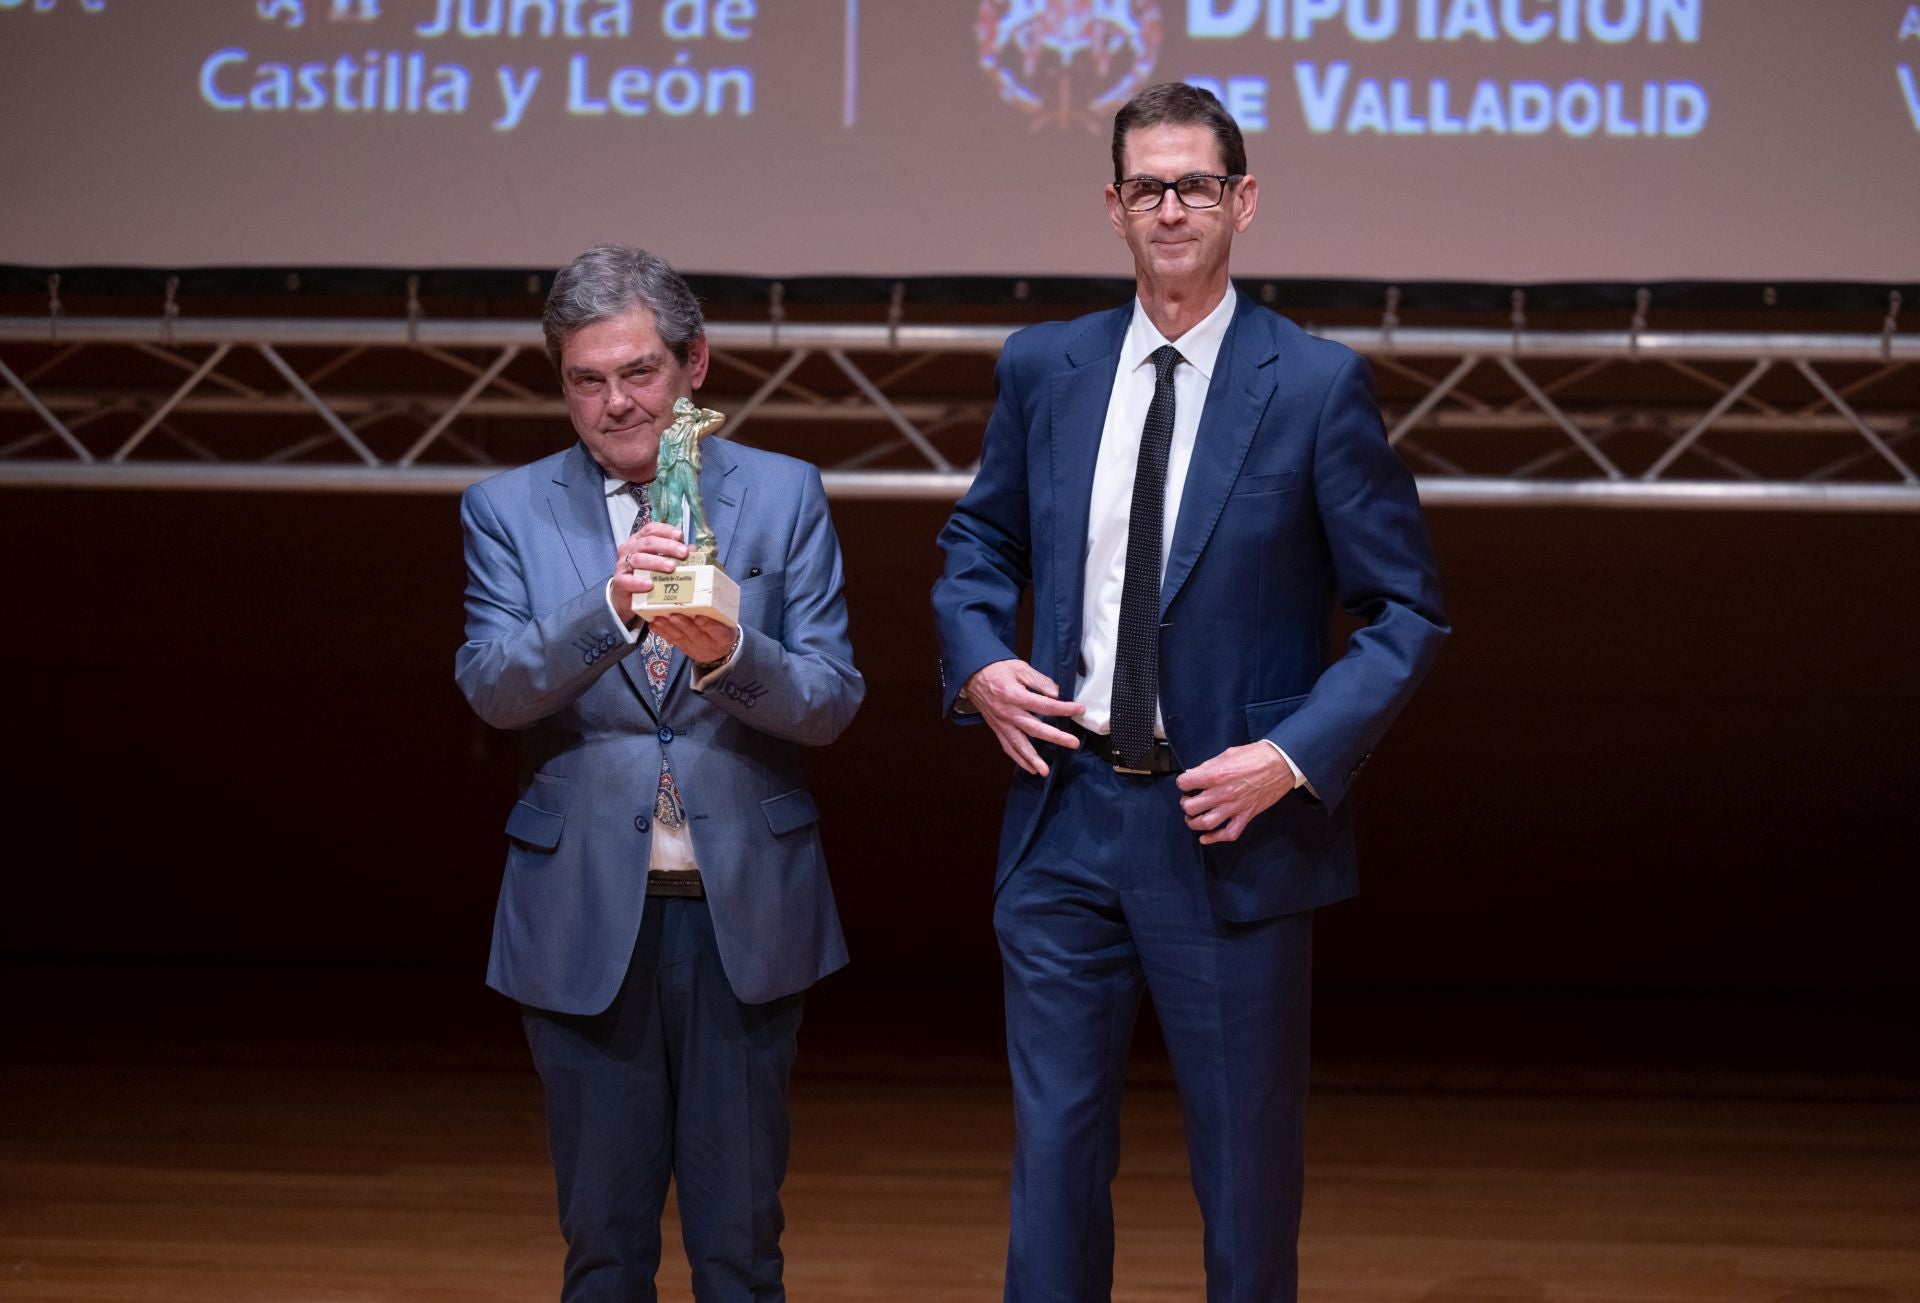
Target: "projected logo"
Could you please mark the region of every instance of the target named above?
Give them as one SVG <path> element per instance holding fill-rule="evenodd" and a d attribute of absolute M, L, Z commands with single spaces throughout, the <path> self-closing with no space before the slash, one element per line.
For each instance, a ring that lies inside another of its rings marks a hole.
<path fill-rule="evenodd" d="M 980 65 L 993 81 L 1002 101 L 1029 115 L 1032 130 L 1081 124 L 1096 132 L 1104 130 L 1112 113 L 1150 79 L 1162 44 L 1163 26 L 1159 3 L 1145 0 L 981 0 L 977 23 Z"/>

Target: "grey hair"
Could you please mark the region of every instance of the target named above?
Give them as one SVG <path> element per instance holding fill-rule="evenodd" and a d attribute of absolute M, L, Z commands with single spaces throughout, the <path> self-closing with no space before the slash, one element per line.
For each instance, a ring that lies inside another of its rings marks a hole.
<path fill-rule="evenodd" d="M 579 329 L 642 308 L 649 310 L 661 338 L 682 365 L 687 363 L 692 342 L 704 333 L 704 320 L 700 305 L 683 278 L 665 261 L 641 248 L 604 242 L 579 255 L 557 274 L 546 299 L 542 321 L 547 349 L 556 370 L 560 369 L 564 343 Z"/>

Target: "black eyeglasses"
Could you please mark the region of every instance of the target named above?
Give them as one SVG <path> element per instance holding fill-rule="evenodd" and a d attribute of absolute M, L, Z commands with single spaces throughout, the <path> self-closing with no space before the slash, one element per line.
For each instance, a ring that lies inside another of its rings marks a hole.
<path fill-rule="evenodd" d="M 1149 177 L 1133 177 L 1115 183 L 1115 188 L 1123 208 L 1128 212 L 1141 213 L 1158 210 L 1168 192 L 1173 193 L 1184 207 L 1191 210 L 1207 209 L 1220 205 L 1228 186 L 1245 178 L 1240 174 L 1230 175 L 1195 173 L 1170 181 Z"/>

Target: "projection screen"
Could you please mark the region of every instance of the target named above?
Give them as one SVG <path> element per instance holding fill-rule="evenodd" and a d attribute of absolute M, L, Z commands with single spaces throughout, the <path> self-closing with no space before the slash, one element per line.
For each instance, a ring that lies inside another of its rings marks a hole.
<path fill-rule="evenodd" d="M 1242 276 L 1498 281 L 1799 280 L 1900 281 L 1920 278 L 1920 5 L 1866 0 L 891 0 L 0 0 L 0 262 L 18 265 L 552 267 L 601 238 L 646 243 L 689 271 L 754 275 L 1125 275 L 1128 262 L 1102 211 L 1112 109 L 1140 84 L 1179 77 L 1215 87 L 1245 128 L 1261 211 L 1234 253 Z"/>

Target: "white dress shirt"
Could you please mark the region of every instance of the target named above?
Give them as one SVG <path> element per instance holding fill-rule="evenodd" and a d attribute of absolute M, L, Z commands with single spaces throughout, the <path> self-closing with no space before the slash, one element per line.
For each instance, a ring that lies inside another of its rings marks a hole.
<path fill-rule="evenodd" d="M 1086 707 L 1080 723 L 1094 732 L 1109 732 L 1120 605 L 1125 575 L 1133 486 L 1145 419 L 1153 397 L 1156 375 L 1149 357 L 1162 346 L 1173 343 L 1183 359 L 1174 371 L 1175 415 L 1168 460 L 1160 553 L 1162 575 L 1171 545 L 1201 415 L 1222 342 L 1234 310 L 1236 294 L 1230 286 L 1219 305 L 1175 342 L 1162 337 L 1138 299 L 1121 349 L 1099 447 L 1093 481 L 1084 572 L 1080 672 L 1074 699 Z M 1156 702 L 1154 735 L 1164 738 L 1164 725 Z"/>
<path fill-rule="evenodd" d="M 1079 722 L 1091 732 L 1109 733 L 1120 606 L 1125 575 L 1133 487 L 1145 419 L 1154 394 L 1156 374 L 1150 358 L 1157 349 L 1171 342 L 1183 359 L 1174 371 L 1175 415 L 1168 460 L 1160 546 L 1161 575 L 1165 571 L 1205 401 L 1238 296 L 1230 285 L 1218 306 L 1177 340 L 1164 339 L 1138 299 L 1120 352 L 1095 466 L 1085 555 L 1079 677 L 1072 698 L 1086 707 Z M 1154 733 L 1164 739 L 1164 720 L 1156 700 Z M 1303 781 L 1297 766 L 1276 746 L 1299 782 Z M 1195 764 L 1212 757 L 1187 757 Z"/>
<path fill-rule="evenodd" d="M 685 870 L 698 868 L 688 826 L 683 822 L 679 828 L 670 828 L 656 818 L 652 822 L 649 870 Z M 616 548 L 631 535 L 638 515 L 639 502 L 627 488 L 627 481 L 604 476 L 608 516 Z M 620 612 L 614 601 L 610 579 L 604 593 L 610 611 L 629 644 L 639 641 L 646 631 L 646 621 L 629 622 L 632 612 Z M 740 647 L 740 634 L 736 631 L 733 648 L 720 662 L 694 674 L 690 685 L 696 691 L 703 691 L 725 671 Z M 686 788 L 679 788 L 684 801 Z"/>

